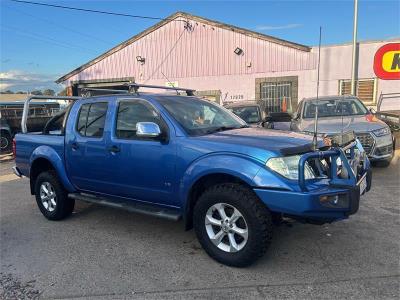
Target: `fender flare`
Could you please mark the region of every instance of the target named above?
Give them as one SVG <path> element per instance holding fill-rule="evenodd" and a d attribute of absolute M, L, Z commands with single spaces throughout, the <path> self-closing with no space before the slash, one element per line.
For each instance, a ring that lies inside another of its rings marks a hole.
<path fill-rule="evenodd" d="M 36 148 L 32 153 L 30 159 L 30 169 L 29 174 L 31 174 L 32 168 L 31 170 L 33 164 L 36 160 L 40 158 L 45 159 L 51 163 L 57 173 L 58 176 L 65 189 L 69 192 L 73 192 L 76 191 L 75 187 L 73 186 L 68 177 L 66 171 L 64 164 L 64 159 L 51 147 L 43 145 Z"/>
<path fill-rule="evenodd" d="M 192 187 L 202 178 L 208 175 L 217 174 L 223 174 L 232 176 L 237 178 L 244 182 L 250 186 L 255 186 L 254 178 L 262 166 L 262 163 L 247 156 L 234 153 L 215 153 L 210 155 L 204 156 L 194 161 L 186 170 L 181 179 L 179 187 L 179 192 L 181 205 L 184 216 L 186 219 L 186 215 L 189 210 L 189 198 Z"/>

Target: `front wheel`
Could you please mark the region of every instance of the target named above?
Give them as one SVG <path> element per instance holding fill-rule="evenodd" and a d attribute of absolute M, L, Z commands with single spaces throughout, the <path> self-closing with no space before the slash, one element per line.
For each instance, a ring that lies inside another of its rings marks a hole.
<path fill-rule="evenodd" d="M 379 167 L 384 168 L 389 167 L 390 163 L 391 165 L 391 161 L 393 157 L 393 156 L 391 157 L 390 158 L 376 161 L 373 161 L 372 164 L 374 167 Z"/>
<path fill-rule="evenodd" d="M 50 220 L 61 220 L 67 217 L 72 213 L 74 208 L 75 200 L 68 198 L 68 194 L 59 180 L 57 175 L 55 171 L 47 171 L 39 174 L 36 180 L 35 185 L 35 195 L 37 204 L 40 210 L 45 217 Z"/>
<path fill-rule="evenodd" d="M 251 264 L 264 254 L 269 244 L 272 237 L 272 224 L 271 215 L 267 208 L 263 205 L 254 193 L 246 187 L 238 184 L 225 184 L 214 185 L 208 189 L 201 195 L 194 208 L 194 228 L 199 241 L 207 253 L 216 260 L 226 265 L 238 267 L 244 267 Z"/>

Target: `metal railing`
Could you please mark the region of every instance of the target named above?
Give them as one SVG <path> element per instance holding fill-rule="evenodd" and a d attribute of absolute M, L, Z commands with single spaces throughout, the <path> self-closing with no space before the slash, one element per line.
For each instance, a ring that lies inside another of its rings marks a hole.
<path fill-rule="evenodd" d="M 176 91 L 178 95 L 180 90 L 181 91 L 185 92 L 189 96 L 193 96 L 195 91 L 194 89 L 183 88 L 175 87 L 170 87 L 154 85 L 150 85 L 134 83 L 130 83 L 128 84 L 123 85 L 129 88 L 128 89 L 128 90 L 117 89 L 99 88 L 82 88 L 82 91 L 86 92 L 86 94 L 83 94 L 82 97 L 88 97 L 92 96 L 90 92 L 92 91 L 95 92 L 103 92 L 111 94 L 117 93 L 118 94 L 125 94 L 136 93 L 136 95 L 139 91 L 139 88 L 160 89 L 167 90 L 171 90 Z"/>
<path fill-rule="evenodd" d="M 22 133 L 26 133 L 27 131 L 27 120 L 29 113 L 29 106 L 31 101 L 34 100 L 67 100 L 74 101 L 82 98 L 81 97 L 65 96 L 30 96 L 25 100 L 24 104 L 22 117 L 21 122 L 21 129 Z"/>
<path fill-rule="evenodd" d="M 271 112 L 285 112 L 291 109 L 291 105 L 292 83 L 290 82 L 263 82 L 261 86 L 260 94 L 261 102 L 264 111 L 268 113 Z"/>
<path fill-rule="evenodd" d="M 385 99 L 389 99 L 396 98 L 400 99 L 400 92 L 397 92 L 393 93 L 381 93 L 378 100 L 377 105 L 377 110 L 379 113 L 383 100 Z"/>
<path fill-rule="evenodd" d="M 177 92 L 182 91 L 187 92 L 185 93 L 189 96 L 193 96 L 195 91 L 194 89 L 183 88 L 175 87 L 169 87 L 154 85 L 150 85 L 134 83 L 131 83 L 126 85 L 133 89 L 136 93 L 138 92 L 139 88 L 143 87 L 144 88 L 156 89 L 173 90 Z"/>

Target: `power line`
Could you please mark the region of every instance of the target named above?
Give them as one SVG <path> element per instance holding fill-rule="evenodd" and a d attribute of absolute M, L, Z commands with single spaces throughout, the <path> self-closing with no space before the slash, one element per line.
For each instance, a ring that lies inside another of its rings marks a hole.
<path fill-rule="evenodd" d="M 25 36 L 30 38 L 61 47 L 69 49 L 85 51 L 85 52 L 98 53 L 95 50 L 87 48 L 80 46 L 75 46 L 64 42 L 60 42 L 60 41 L 47 36 L 42 35 L 37 33 L 33 33 L 28 31 L 24 29 L 20 29 L 15 27 L 9 26 L 2 26 L 0 29 L 9 31 L 19 35 Z"/>
<path fill-rule="evenodd" d="M 21 14 L 23 14 L 35 19 L 39 20 L 45 23 L 52 24 L 52 25 L 69 31 L 91 39 L 96 40 L 108 45 L 112 45 L 112 43 L 92 35 L 78 31 L 74 29 L 61 25 L 50 20 L 45 18 L 36 16 L 16 8 L 7 6 L 9 10 L 10 9 L 13 10 Z"/>
<path fill-rule="evenodd" d="M 103 11 L 91 9 L 87 9 L 75 7 L 66 6 L 51 4 L 36 2 L 31 1 L 15 0 L 10 0 L 10 1 L 19 3 L 35 5 L 49 7 L 62 9 L 79 11 L 102 14 L 118 16 L 134 18 L 148 19 L 153 20 L 166 20 L 186 22 L 185 20 L 181 20 L 156 17 L 145 16 L 137 15 L 133 15 L 129 14 L 112 12 L 108 11 Z"/>

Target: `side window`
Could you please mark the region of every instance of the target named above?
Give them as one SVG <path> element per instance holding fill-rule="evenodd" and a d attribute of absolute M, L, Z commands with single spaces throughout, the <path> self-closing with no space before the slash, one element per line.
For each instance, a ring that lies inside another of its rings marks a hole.
<path fill-rule="evenodd" d="M 79 113 L 77 126 L 77 130 L 80 135 L 90 137 L 102 137 L 103 135 L 104 128 L 107 110 L 108 104 L 103 102 L 99 103 L 90 103 L 82 105 Z"/>
<path fill-rule="evenodd" d="M 80 135 L 85 136 L 86 126 L 87 116 L 90 105 L 91 104 L 85 104 L 81 106 L 78 117 L 77 130 Z"/>
<path fill-rule="evenodd" d="M 165 128 L 163 123 L 157 111 L 149 104 L 143 101 L 137 100 L 139 101 L 122 101 L 119 103 L 117 116 L 116 129 L 116 135 L 118 138 L 129 139 L 139 139 L 136 135 L 136 124 L 139 122 L 151 122 L 155 123 L 159 125 L 161 129 Z"/>

